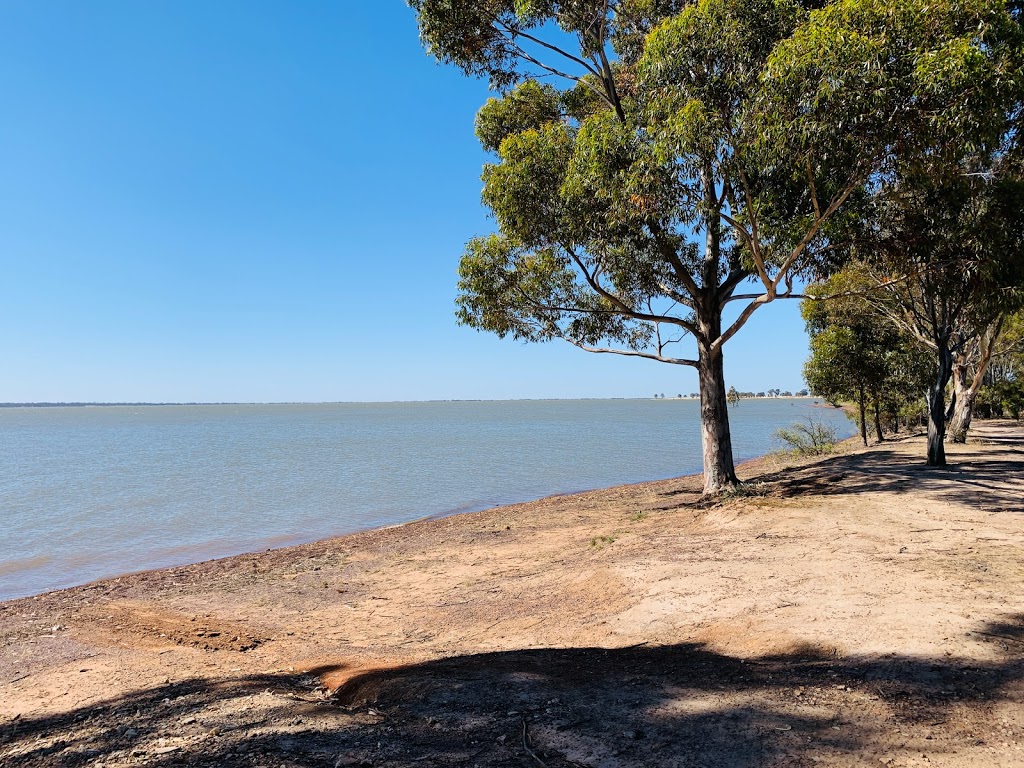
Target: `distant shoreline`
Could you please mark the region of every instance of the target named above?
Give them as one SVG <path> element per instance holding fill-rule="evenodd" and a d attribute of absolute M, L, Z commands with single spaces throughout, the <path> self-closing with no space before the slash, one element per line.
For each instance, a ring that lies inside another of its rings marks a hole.
<path fill-rule="evenodd" d="M 700 400 L 689 396 L 656 398 L 639 396 L 633 397 L 617 396 L 612 397 L 541 398 L 457 399 L 405 400 L 371 401 L 277 401 L 259 402 L 253 401 L 195 402 L 0 402 L 0 408 L 75 408 L 98 407 L 160 407 L 183 406 L 251 406 L 295 405 L 360 405 L 383 404 L 446 403 L 514 402 L 587 401 L 612 400 L 663 400 L 667 401 L 688 400 Z M 786 396 L 743 398 L 748 401 L 773 400 L 793 400 L 822 399 L 811 395 L 804 396 L 793 395 Z"/>

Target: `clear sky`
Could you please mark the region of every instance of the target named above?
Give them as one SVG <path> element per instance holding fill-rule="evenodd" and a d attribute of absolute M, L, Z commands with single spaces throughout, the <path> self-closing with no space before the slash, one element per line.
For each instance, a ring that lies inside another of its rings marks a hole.
<path fill-rule="evenodd" d="M 696 391 L 696 374 L 689 368 L 584 353 L 564 344 L 525 345 L 456 326 L 453 313 L 457 264 L 465 240 L 493 229 L 479 201 L 481 164 L 487 159 L 472 134 L 474 113 L 487 96 L 486 85 L 432 62 L 419 46 L 413 14 L 402 1 L 172 0 L 3 0 L 0 17 L 0 401 L 310 401 L 552 397 L 640 397 Z M 760 311 L 725 349 L 728 381 L 740 390 L 799 389 L 806 342 L 796 302 L 779 302 Z"/>

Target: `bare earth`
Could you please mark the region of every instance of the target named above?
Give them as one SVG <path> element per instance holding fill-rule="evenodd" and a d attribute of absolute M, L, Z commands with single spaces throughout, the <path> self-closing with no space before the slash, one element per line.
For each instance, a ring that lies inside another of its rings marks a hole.
<path fill-rule="evenodd" d="M 694 477 L 604 490 L 381 530 L 308 545 L 124 577 L 0 605 L 0 764 L 6 768 L 48 766 L 604 766 L 1024 766 L 1024 429 L 1010 422 L 979 424 L 972 444 L 951 447 L 948 470 L 927 470 L 920 437 L 786 469 L 769 457 L 744 469 L 757 482 L 747 494 L 708 508 L 697 503 Z"/>

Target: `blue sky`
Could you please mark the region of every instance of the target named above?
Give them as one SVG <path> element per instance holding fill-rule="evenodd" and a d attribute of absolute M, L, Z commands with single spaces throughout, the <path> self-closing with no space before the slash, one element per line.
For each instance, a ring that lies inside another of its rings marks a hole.
<path fill-rule="evenodd" d="M 457 263 L 465 240 L 493 229 L 479 201 L 481 164 L 487 159 L 473 137 L 473 116 L 488 94 L 485 85 L 432 62 L 419 47 L 413 14 L 402 1 L 344 2 L 228 1 L 5 0 L 0 6 L 0 356 L 0 401 L 311 401 L 550 397 L 639 397 L 696 391 L 696 373 L 688 368 L 583 353 L 564 344 L 525 345 L 456 326 L 453 314 Z M 726 376 L 740 389 L 800 388 L 806 342 L 796 302 L 779 302 L 762 310 L 726 348 Z"/>

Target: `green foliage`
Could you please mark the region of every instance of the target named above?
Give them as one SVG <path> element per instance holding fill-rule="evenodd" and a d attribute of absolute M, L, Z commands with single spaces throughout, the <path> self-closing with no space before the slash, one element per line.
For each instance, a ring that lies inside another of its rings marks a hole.
<path fill-rule="evenodd" d="M 872 423 L 880 440 L 887 422 L 890 429 L 895 430 L 900 421 L 908 422 L 908 411 L 918 407 L 932 377 L 933 365 L 929 354 L 914 337 L 894 324 L 879 308 L 879 300 L 868 273 L 855 264 L 810 289 L 809 293 L 830 298 L 806 300 L 801 307 L 810 337 L 810 356 L 804 366 L 804 376 L 812 391 L 834 405 L 848 400 L 857 404 L 857 412 L 848 414 L 852 420 L 860 423 L 862 439 L 867 443 L 867 425 Z"/>
<path fill-rule="evenodd" d="M 775 436 L 787 445 L 789 449 L 798 455 L 805 456 L 825 455 L 834 452 L 838 437 L 835 429 L 818 421 L 808 418 L 806 424 L 798 422 L 793 424 L 790 428 L 781 428 L 776 431 Z"/>
<path fill-rule="evenodd" d="M 485 150 L 497 153 L 504 138 L 530 130 L 539 130 L 552 123 L 558 123 L 561 118 L 558 90 L 549 85 L 543 85 L 534 80 L 526 80 L 501 99 L 490 98 L 479 111 L 476 120 L 476 134 Z"/>
<path fill-rule="evenodd" d="M 482 198 L 497 222 L 497 233 L 469 241 L 459 271 L 458 321 L 469 326 L 533 342 L 560 338 L 589 351 L 627 355 L 698 367 L 710 387 L 701 416 L 718 425 L 707 433 L 726 436 L 725 384 L 711 372 L 721 365 L 722 347 L 762 305 L 791 294 L 796 273 L 823 273 L 852 251 L 840 242 L 866 232 L 875 190 L 902 168 L 927 169 L 966 151 L 988 151 L 1004 140 L 1007 105 L 1021 89 L 1019 28 L 1004 3 L 994 0 L 840 0 L 832 2 L 785 0 L 408 0 L 418 16 L 421 39 L 432 56 L 486 79 L 499 94 L 485 103 L 477 118 L 476 135 L 495 160 L 484 168 Z M 715 454 L 723 483 L 735 480 L 730 458 Z M 726 304 L 744 301 L 731 323 L 722 322 Z M 680 353 L 677 344 L 691 338 L 697 354 Z M 837 348 L 852 341 L 840 333 L 831 343 Z"/>
<path fill-rule="evenodd" d="M 988 417 L 1006 417 L 1020 419 L 1024 413 L 1024 313 L 1017 313 L 1007 317 L 1004 323 L 1003 330 L 983 384 L 977 396 L 976 406 L 980 415 Z"/>
<path fill-rule="evenodd" d="M 1024 381 L 1017 379 L 1002 379 L 989 384 L 983 385 L 979 391 L 977 402 L 978 408 L 984 411 L 984 415 L 992 417 L 1007 417 L 1019 420 L 1024 414 Z"/>
<path fill-rule="evenodd" d="M 868 163 L 878 169 L 884 155 L 862 152 L 862 147 L 902 147 L 891 159 L 913 158 L 916 163 L 934 163 L 969 152 L 991 150 L 1002 144 L 1007 104 L 1018 100 L 1021 86 L 1021 29 L 1004 0 L 960 0 L 952 3 L 927 0 L 839 0 L 812 14 L 812 23 L 804 25 L 774 51 L 768 68 L 772 94 L 765 104 L 776 119 L 767 121 L 771 142 L 803 153 L 808 146 L 827 148 L 854 164 Z"/>
<path fill-rule="evenodd" d="M 989 145 L 1001 135 L 994 117 L 1017 84 L 1014 54 L 1020 31 L 1000 1 L 848 0 L 831 3 L 776 0 L 627 0 L 610 5 L 600 0 L 411 0 L 427 50 L 471 75 L 488 77 L 502 95 L 486 101 L 475 126 L 483 147 L 497 156 L 484 170 L 484 203 L 493 211 L 507 256 L 502 270 L 481 270 L 479 240 L 469 245 L 461 271 L 459 320 L 484 330 L 517 328 L 519 337 L 542 340 L 560 337 L 582 346 L 618 343 L 626 353 L 665 359 L 665 344 L 693 334 L 702 348 L 717 348 L 714 331 L 701 339 L 699 315 L 708 306 L 721 306 L 745 279 L 756 278 L 768 300 L 779 294 L 792 271 L 811 267 L 836 233 L 843 201 L 860 195 L 859 186 L 902 156 L 932 157 L 949 146 Z M 554 290 L 542 290 L 536 262 L 548 264 Z M 519 268 L 527 272 L 520 281 L 509 276 Z M 498 282 L 485 288 L 486 275 Z"/>
<path fill-rule="evenodd" d="M 879 401 L 886 410 L 891 411 L 919 398 L 928 386 L 932 366 L 928 355 L 910 334 L 903 332 L 878 311 L 869 276 L 863 271 L 852 267 L 811 288 L 808 293 L 836 298 L 804 300 L 801 308 L 810 338 L 811 355 L 805 365 L 804 375 L 813 393 L 835 404 L 844 401 L 859 401 L 862 396 Z"/>
<path fill-rule="evenodd" d="M 901 310 L 920 336 L 934 346 L 937 336 L 953 334 L 971 335 L 1003 312 L 1017 308 L 1024 298 L 1024 180 L 1001 175 L 987 179 L 988 173 L 969 171 L 974 164 L 969 160 L 945 171 L 945 175 L 905 172 L 891 188 L 880 190 L 873 204 L 870 222 L 872 233 L 865 232 L 854 249 L 881 282 L 891 275 L 911 275 L 911 279 L 897 283 L 887 290 L 889 301 Z M 934 305 L 935 318 L 927 311 L 927 304 Z M 999 168 L 992 168 L 991 174 L 1000 174 Z"/>

